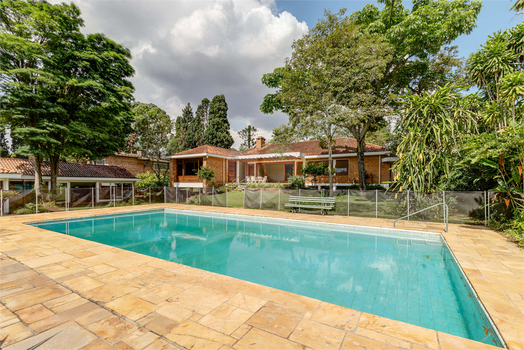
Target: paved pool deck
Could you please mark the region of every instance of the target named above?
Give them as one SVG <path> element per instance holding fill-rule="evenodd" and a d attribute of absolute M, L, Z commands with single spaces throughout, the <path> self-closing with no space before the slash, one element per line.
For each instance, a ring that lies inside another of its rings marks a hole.
<path fill-rule="evenodd" d="M 26 215 L 0 218 L 0 343 L 0 348 L 7 350 L 27 349 L 40 343 L 36 350 L 53 349 L 145 349 L 149 350 L 188 349 L 313 349 L 317 350 L 330 349 L 498 349 L 489 345 L 342 307 L 302 296 L 74 237 L 29 226 L 24 223 L 166 208 L 237 214 L 391 228 L 393 220 L 352 217 L 326 216 L 282 212 L 175 204 L 148 205 Z M 515 350 L 524 350 L 524 251 L 498 234 L 482 226 L 450 225 L 447 234 L 442 224 L 403 221 L 396 224 L 398 228 L 442 233 L 508 347 Z"/>

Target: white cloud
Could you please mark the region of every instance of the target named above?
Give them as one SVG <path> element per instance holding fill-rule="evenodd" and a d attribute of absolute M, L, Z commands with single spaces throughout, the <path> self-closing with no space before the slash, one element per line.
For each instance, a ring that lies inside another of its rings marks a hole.
<path fill-rule="evenodd" d="M 180 114 L 183 107 L 190 101 L 194 111 L 204 97 L 211 99 L 214 95 L 225 94 L 229 107 L 228 114 L 233 130 L 239 130 L 249 124 L 258 128 L 263 136 L 269 137 L 273 128 L 287 122 L 287 117 L 280 113 L 265 115 L 258 110 L 264 95 L 271 91 L 260 83 L 262 74 L 270 72 L 275 68 L 283 65 L 285 58 L 291 55 L 291 43 L 308 30 L 306 22 L 300 22 L 288 12 L 277 13 L 274 0 L 150 1 L 108 1 L 76 0 L 86 24 L 85 33 L 103 32 L 110 38 L 128 47 L 133 53 L 132 63 L 137 73 L 133 80 L 136 89 L 135 98 L 140 101 L 154 103 L 165 109 L 174 118 Z"/>

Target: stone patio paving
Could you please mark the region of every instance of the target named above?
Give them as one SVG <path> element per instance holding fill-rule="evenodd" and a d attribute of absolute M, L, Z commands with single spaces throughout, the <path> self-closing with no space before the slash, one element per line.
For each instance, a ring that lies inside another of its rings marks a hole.
<path fill-rule="evenodd" d="M 184 209 L 384 227 L 392 227 L 392 220 L 351 217 L 338 217 L 213 207 L 201 207 L 176 204 L 149 205 L 5 217 L 0 220 L 0 340 L 2 349 L 117 349 L 238 349 L 481 349 L 497 349 L 491 346 L 443 333 L 353 310 L 290 293 L 85 240 L 25 225 L 29 222 L 163 208 Z M 446 240 L 510 349 L 524 349 L 524 252 L 496 233 L 481 226 L 451 225 L 448 234 L 442 231 L 443 225 L 410 221 L 400 223 L 399 228 L 442 232 Z"/>

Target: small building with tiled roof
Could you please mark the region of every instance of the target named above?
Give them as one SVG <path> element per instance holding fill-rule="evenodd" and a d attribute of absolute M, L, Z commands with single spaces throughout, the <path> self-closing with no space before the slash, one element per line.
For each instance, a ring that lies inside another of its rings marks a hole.
<path fill-rule="evenodd" d="M 293 143 L 289 145 L 275 144 L 266 145 L 264 137 L 257 137 L 256 146 L 248 150 L 240 151 L 205 145 L 171 155 L 167 157 L 170 161 L 170 172 L 171 186 L 178 187 L 202 187 L 204 183 L 195 175 L 201 166 L 211 166 L 215 172 L 215 183 L 220 184 L 238 182 L 242 183 L 254 178 L 264 180 L 271 183 L 285 183 L 291 175 L 302 175 L 301 170 L 307 162 L 319 162 L 328 165 L 328 150 L 321 148 L 319 140 L 311 140 Z M 335 139 L 335 147 L 332 152 L 333 166 L 336 170 L 334 178 L 335 187 L 358 183 L 358 166 L 356 150 L 357 142 L 352 138 L 346 137 Z M 366 142 L 364 155 L 367 178 L 366 182 L 373 184 L 384 184 L 392 180 L 391 161 L 386 161 L 391 152 L 388 148 Z M 329 176 L 318 176 L 316 186 L 326 186 L 329 182 Z"/>
<path fill-rule="evenodd" d="M 68 188 L 99 188 L 115 186 L 133 186 L 134 182 L 139 181 L 133 174 L 123 167 L 115 166 L 107 166 L 88 164 L 71 163 L 59 162 L 58 183 Z M 2 190 L 26 190 L 33 189 L 35 175 L 34 164 L 31 159 L 7 158 L 0 158 L 0 182 Z M 51 173 L 49 162 L 45 161 L 42 164 L 42 181 L 49 181 Z"/>

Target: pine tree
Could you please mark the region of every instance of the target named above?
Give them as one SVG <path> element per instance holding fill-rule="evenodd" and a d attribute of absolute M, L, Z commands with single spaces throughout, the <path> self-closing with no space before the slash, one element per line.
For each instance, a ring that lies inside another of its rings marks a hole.
<path fill-rule="evenodd" d="M 179 138 L 179 143 L 180 151 L 187 150 L 196 147 L 195 135 L 192 127 L 193 119 L 194 119 L 191 105 L 188 103 L 186 107 L 182 111 L 182 117 L 178 117 L 180 118 L 180 125 L 181 133 L 184 136 L 181 138 Z M 176 124 L 178 124 L 179 123 L 179 119 L 177 118 Z M 178 133 L 178 128 L 176 132 Z M 176 128 L 179 127 L 176 125 Z"/>
<path fill-rule="evenodd" d="M 227 113 L 228 107 L 224 95 L 217 95 L 211 100 L 209 111 L 209 124 L 206 129 L 205 134 L 205 144 L 208 145 L 225 148 L 229 148 L 233 145 L 234 141 L 229 131 L 230 127 L 230 124 L 227 117 Z"/>
<path fill-rule="evenodd" d="M 258 130 L 250 125 L 246 127 L 238 132 L 239 137 L 245 141 L 241 144 L 240 149 L 243 150 L 252 148 L 255 144 L 255 139 L 256 133 Z"/>
<path fill-rule="evenodd" d="M 197 108 L 192 124 L 192 129 L 195 136 L 195 141 L 196 147 L 200 146 L 205 144 L 204 140 L 206 121 L 208 121 L 209 111 L 209 100 L 205 97 Z"/>

